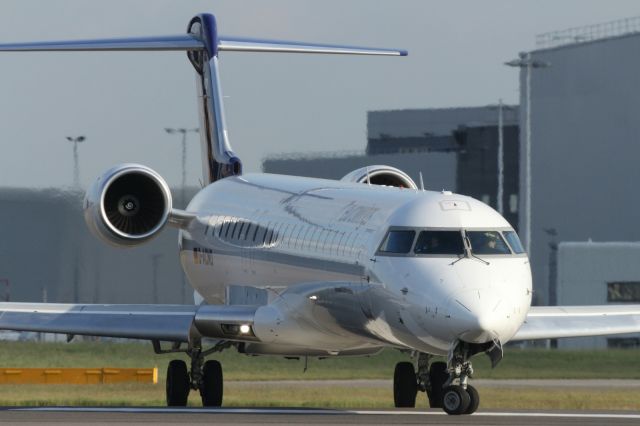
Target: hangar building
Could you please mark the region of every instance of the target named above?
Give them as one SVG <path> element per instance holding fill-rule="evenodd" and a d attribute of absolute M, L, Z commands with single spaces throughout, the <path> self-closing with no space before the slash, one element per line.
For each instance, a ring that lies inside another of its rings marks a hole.
<path fill-rule="evenodd" d="M 167 227 L 158 237 L 139 247 L 124 249 L 112 247 L 100 241 L 90 234 L 83 217 L 82 204 L 84 193 L 79 190 L 44 189 L 40 190 L 4 188 L 0 190 L 0 236 L 0 299 L 23 302 L 112 303 L 193 303 L 193 292 L 185 283 L 178 259 L 177 230 Z"/>
<path fill-rule="evenodd" d="M 557 297 L 559 305 L 571 305 L 640 304 L 640 246 L 640 242 L 562 242 L 557 247 Z M 595 337 L 568 339 L 558 339 L 558 347 L 563 348 L 640 348 L 640 334 Z"/>
<path fill-rule="evenodd" d="M 640 17 L 546 34 L 538 36 L 539 49 L 531 51 L 531 59 L 548 63 L 547 68 L 533 68 L 531 72 L 531 155 L 532 179 L 531 256 L 534 284 L 538 292 L 540 304 L 556 304 L 549 280 L 549 243 L 553 236 L 559 241 L 640 241 L 640 229 L 637 225 L 640 198 L 637 187 L 640 177 L 638 162 L 640 155 L 640 56 L 634 53 L 640 51 Z M 526 125 L 526 67 L 520 70 L 521 104 L 521 129 Z M 526 198 L 523 166 L 520 175 L 521 201 Z M 608 256 L 597 261 L 605 267 L 604 262 L 616 256 Z M 520 215 L 521 235 L 524 227 L 524 215 Z M 521 148 L 521 158 L 523 162 L 525 150 Z"/>

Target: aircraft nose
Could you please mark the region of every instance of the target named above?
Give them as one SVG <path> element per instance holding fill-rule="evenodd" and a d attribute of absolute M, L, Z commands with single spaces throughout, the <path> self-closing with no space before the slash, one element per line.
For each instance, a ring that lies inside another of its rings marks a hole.
<path fill-rule="evenodd" d="M 450 331 L 458 338 L 463 341 L 470 343 L 483 343 L 492 341 L 500 338 L 501 330 L 503 325 L 504 319 L 500 314 L 500 306 L 502 302 L 501 296 L 496 292 L 486 289 L 476 289 L 472 290 L 467 290 L 454 295 L 449 301 L 448 307 L 450 326 Z"/>

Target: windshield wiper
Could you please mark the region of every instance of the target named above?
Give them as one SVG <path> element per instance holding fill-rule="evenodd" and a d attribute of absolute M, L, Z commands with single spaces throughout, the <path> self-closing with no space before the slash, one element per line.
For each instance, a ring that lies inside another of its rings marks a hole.
<path fill-rule="evenodd" d="M 471 242 L 465 231 L 463 239 L 465 248 L 463 253 L 457 260 L 453 261 L 450 265 L 451 266 L 465 258 L 469 258 L 469 259 L 473 258 L 485 264 L 486 265 L 490 265 L 490 262 L 487 261 L 474 254 L 471 247 Z"/>

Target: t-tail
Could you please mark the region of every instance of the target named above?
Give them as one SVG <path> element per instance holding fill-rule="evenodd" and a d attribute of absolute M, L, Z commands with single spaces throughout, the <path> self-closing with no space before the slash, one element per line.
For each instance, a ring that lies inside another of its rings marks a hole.
<path fill-rule="evenodd" d="M 203 181 L 208 184 L 229 176 L 240 175 L 242 171 L 242 163 L 231 148 L 225 119 L 218 61 L 218 54 L 224 51 L 335 54 L 406 56 L 407 52 L 403 50 L 383 49 L 296 42 L 228 37 L 218 34 L 215 17 L 210 14 L 199 14 L 189 22 L 187 33 L 182 35 L 129 38 L 0 44 L 0 51 L 185 51 L 196 72 L 200 121 L 200 128 L 203 168 Z"/>

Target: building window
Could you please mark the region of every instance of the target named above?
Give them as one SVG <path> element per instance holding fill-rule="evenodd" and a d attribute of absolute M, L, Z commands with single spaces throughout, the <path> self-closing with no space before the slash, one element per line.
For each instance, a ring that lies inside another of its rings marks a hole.
<path fill-rule="evenodd" d="M 631 349 L 640 348 L 640 338 L 636 337 L 620 337 L 616 338 L 607 338 L 607 348 L 627 349 Z"/>
<path fill-rule="evenodd" d="M 510 213 L 517 213 L 518 209 L 518 195 L 516 194 L 511 194 L 509 200 L 509 207 Z"/>
<path fill-rule="evenodd" d="M 629 281 L 627 282 L 611 282 L 607 283 L 607 302 L 614 302 L 640 303 L 640 281 Z"/>

